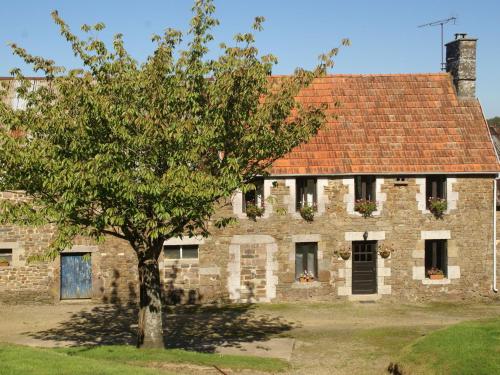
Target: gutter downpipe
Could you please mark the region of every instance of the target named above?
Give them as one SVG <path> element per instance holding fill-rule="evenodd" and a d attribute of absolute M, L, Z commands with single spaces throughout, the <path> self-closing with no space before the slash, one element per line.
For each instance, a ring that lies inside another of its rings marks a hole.
<path fill-rule="evenodd" d="M 493 281 L 492 290 L 494 293 L 498 293 L 497 284 L 497 243 L 496 245 L 497 239 L 497 213 L 496 209 L 497 201 L 497 181 L 500 180 L 500 174 L 497 174 L 493 181 L 494 185 L 493 192 L 494 192 L 493 201 Z"/>

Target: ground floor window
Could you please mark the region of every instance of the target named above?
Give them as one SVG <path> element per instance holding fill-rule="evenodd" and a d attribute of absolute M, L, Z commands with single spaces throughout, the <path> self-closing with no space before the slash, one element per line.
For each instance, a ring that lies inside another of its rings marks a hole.
<path fill-rule="evenodd" d="M 432 275 L 437 275 L 437 278 L 447 276 L 447 240 L 425 240 L 425 273 L 427 278 L 436 278 Z"/>
<path fill-rule="evenodd" d="M 312 280 L 317 279 L 317 243 L 296 243 L 295 260 L 295 276 L 296 280 L 303 278 L 308 278 L 307 282 Z"/>
<path fill-rule="evenodd" d="M 4 266 L 4 267 L 12 265 L 12 249 L 0 249 L 0 267 Z"/>
<path fill-rule="evenodd" d="M 166 259 L 197 259 L 199 254 L 198 245 L 179 245 L 177 246 L 164 246 L 164 253 Z"/>

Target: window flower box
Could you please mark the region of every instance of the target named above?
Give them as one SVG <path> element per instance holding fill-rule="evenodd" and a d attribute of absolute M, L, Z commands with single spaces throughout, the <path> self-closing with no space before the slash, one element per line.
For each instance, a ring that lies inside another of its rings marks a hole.
<path fill-rule="evenodd" d="M 443 198 L 440 198 L 432 197 L 428 199 L 428 208 L 431 213 L 437 218 L 439 219 L 443 218 L 443 216 L 447 208 L 447 200 Z"/>
<path fill-rule="evenodd" d="M 248 218 L 256 222 L 256 218 L 259 217 L 263 216 L 264 212 L 264 207 L 260 207 L 256 205 L 256 204 L 252 202 L 248 202 L 246 205 L 246 214 Z"/>
<path fill-rule="evenodd" d="M 314 219 L 314 215 L 316 210 L 316 205 L 314 204 L 311 205 L 311 204 L 304 203 L 300 209 L 299 211 L 302 218 L 307 221 L 311 223 Z"/>
<path fill-rule="evenodd" d="M 428 277 L 432 280 L 439 280 L 444 279 L 444 273 L 441 269 L 434 267 L 430 269 L 427 272 Z"/>
<path fill-rule="evenodd" d="M 434 274 L 436 275 L 429 275 L 429 278 L 432 280 L 440 280 L 444 279 L 444 275 Z"/>
<path fill-rule="evenodd" d="M 314 276 L 310 273 L 306 271 L 304 271 L 299 277 L 298 279 L 300 283 L 307 283 L 312 282 L 315 280 Z"/>
<path fill-rule="evenodd" d="M 377 204 L 375 201 L 364 199 L 359 199 L 355 201 L 354 210 L 359 213 L 365 218 L 371 217 L 373 213 L 377 210 Z"/>

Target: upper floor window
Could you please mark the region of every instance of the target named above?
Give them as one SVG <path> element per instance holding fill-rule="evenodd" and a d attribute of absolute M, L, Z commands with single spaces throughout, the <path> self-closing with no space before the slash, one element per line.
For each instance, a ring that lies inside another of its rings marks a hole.
<path fill-rule="evenodd" d="M 497 186 L 497 190 L 496 205 L 496 210 L 499 211 L 500 211 L 500 182 L 499 180 L 495 181 L 495 182 Z"/>
<path fill-rule="evenodd" d="M 296 181 L 296 207 L 298 210 L 303 207 L 308 206 L 315 208 L 317 203 L 317 182 L 315 178 L 297 178 Z"/>
<path fill-rule="evenodd" d="M 246 212 L 247 205 L 254 205 L 260 208 L 264 207 L 264 178 L 258 178 L 253 181 L 253 183 L 255 186 L 254 190 L 247 191 L 243 196 L 243 212 Z"/>
<path fill-rule="evenodd" d="M 198 259 L 198 245 L 184 245 L 172 246 L 168 245 L 164 246 L 164 250 L 165 258 L 173 260 L 178 259 Z"/>
<path fill-rule="evenodd" d="M 355 176 L 355 201 L 361 200 L 365 200 L 374 201 L 376 200 L 376 176 L 368 176 L 362 175 L 364 176 Z"/>
<path fill-rule="evenodd" d="M 446 199 L 446 177 L 441 175 L 432 175 L 426 177 L 426 199 L 427 209 L 429 206 L 430 200 L 438 198 L 441 199 Z"/>

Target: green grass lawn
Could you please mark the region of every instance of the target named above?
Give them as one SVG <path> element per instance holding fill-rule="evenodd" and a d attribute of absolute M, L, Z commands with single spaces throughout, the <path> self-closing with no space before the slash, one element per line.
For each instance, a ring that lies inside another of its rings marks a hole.
<path fill-rule="evenodd" d="M 5 375 L 67 375 L 73 374 L 92 375 L 102 374 L 113 375 L 152 374 L 160 374 L 160 372 L 152 369 L 141 368 L 123 363 L 119 363 L 112 361 L 106 361 L 88 358 L 83 358 L 76 356 L 70 356 L 64 353 L 49 349 L 34 348 L 22 346 L 6 344 L 0 344 L 0 374 Z"/>
<path fill-rule="evenodd" d="M 419 374 L 444 374 L 449 375 L 458 374 L 463 375 L 500 374 L 500 318 L 462 323 L 432 332 L 411 344 L 404 349 L 398 363 L 402 366 L 404 373 Z"/>
<path fill-rule="evenodd" d="M 122 375 L 135 374 L 169 374 L 168 371 L 153 368 L 160 367 L 162 363 L 189 364 L 235 369 L 246 369 L 271 372 L 280 372 L 288 368 L 288 363 L 282 360 L 247 356 L 224 355 L 193 352 L 175 349 L 167 350 L 139 350 L 131 346 L 104 346 L 92 348 L 71 348 L 45 349 L 6 344 L 0 344 L 0 374 L 4 375 L 17 374 L 57 375 L 61 374 L 118 374 Z"/>

